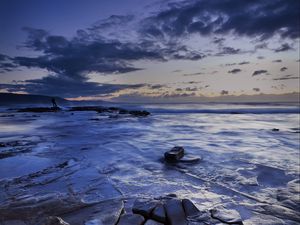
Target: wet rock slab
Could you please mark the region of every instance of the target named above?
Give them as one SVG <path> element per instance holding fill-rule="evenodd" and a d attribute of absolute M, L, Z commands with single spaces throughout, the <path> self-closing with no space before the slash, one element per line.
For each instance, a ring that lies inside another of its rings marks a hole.
<path fill-rule="evenodd" d="M 121 216 L 118 225 L 140 225 L 144 224 L 144 217 L 140 215 L 136 214 L 125 214 Z"/>
<path fill-rule="evenodd" d="M 186 215 L 188 217 L 193 217 L 197 216 L 201 214 L 200 210 L 193 204 L 191 200 L 187 199 L 183 199 L 182 202 L 183 207 Z"/>
<path fill-rule="evenodd" d="M 51 217 L 48 217 L 46 221 L 45 220 L 44 225 L 70 225 L 70 224 L 65 222 L 62 218 L 54 216 L 49 216 Z"/>
<path fill-rule="evenodd" d="M 181 200 L 177 199 L 169 199 L 171 200 L 167 200 L 165 204 L 165 208 L 167 216 L 167 219 L 170 225 L 187 225 L 187 222 L 184 210 L 182 204 Z"/>
<path fill-rule="evenodd" d="M 223 208 L 215 208 L 210 211 L 213 218 L 217 219 L 224 223 L 231 224 L 243 224 L 242 219 L 239 213 L 235 210 L 231 210 Z"/>
<path fill-rule="evenodd" d="M 137 199 L 134 203 L 134 204 L 132 208 L 132 212 L 138 214 L 142 215 L 147 218 L 149 218 L 154 208 L 155 208 L 157 204 L 158 203 L 152 200 Z"/>
<path fill-rule="evenodd" d="M 89 221 L 90 224 L 92 224 L 91 220 L 92 221 L 98 221 L 98 224 L 109 225 L 115 225 L 119 219 L 124 207 L 124 205 L 123 201 L 114 200 L 112 201 L 108 201 L 85 207 L 66 214 L 60 216 L 65 220 L 63 221 L 65 221 L 72 225 L 81 225 L 86 223 Z"/>
<path fill-rule="evenodd" d="M 152 220 L 147 220 L 145 224 L 143 225 L 163 225 L 163 223 L 160 223 L 156 221 Z"/>
<path fill-rule="evenodd" d="M 153 219 L 162 223 L 165 223 L 167 220 L 165 211 L 164 207 L 162 203 L 159 203 L 155 208 L 152 213 L 151 215 L 151 219 L 152 217 Z"/>

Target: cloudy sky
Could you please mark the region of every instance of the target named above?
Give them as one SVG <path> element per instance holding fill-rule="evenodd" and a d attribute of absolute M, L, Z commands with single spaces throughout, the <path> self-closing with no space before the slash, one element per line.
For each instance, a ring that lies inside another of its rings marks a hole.
<path fill-rule="evenodd" d="M 7 92 L 54 95 L 72 99 L 110 99 L 114 100 L 161 99 L 193 99 L 203 96 L 212 97 L 234 95 L 281 94 L 299 92 L 299 72 L 300 0 L 294 0 L 167 0 L 48 0 L 0 0 L 0 92 Z"/>

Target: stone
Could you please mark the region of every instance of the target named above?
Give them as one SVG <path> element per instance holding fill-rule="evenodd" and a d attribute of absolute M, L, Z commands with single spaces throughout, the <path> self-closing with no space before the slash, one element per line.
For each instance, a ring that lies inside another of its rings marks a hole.
<path fill-rule="evenodd" d="M 272 131 L 276 132 L 279 131 L 281 131 L 277 128 L 273 128 Z"/>
<path fill-rule="evenodd" d="M 238 224 L 242 225 L 243 223 L 240 214 L 235 210 L 230 210 L 223 208 L 217 208 L 210 210 L 212 218 L 218 219 L 220 221 L 224 223 L 233 224 Z"/>
<path fill-rule="evenodd" d="M 54 216 L 49 216 L 51 217 L 48 217 L 44 225 L 69 225 L 69 223 L 66 223 L 62 218 Z"/>
<path fill-rule="evenodd" d="M 165 152 L 164 156 L 166 161 L 171 162 L 176 162 L 182 158 L 183 158 L 184 154 L 184 148 L 180 146 L 176 146 L 174 147 L 169 151 Z"/>
<path fill-rule="evenodd" d="M 171 200 L 167 200 L 165 204 L 165 208 L 167 217 L 167 221 L 168 221 L 170 225 L 187 225 L 187 222 L 181 200 L 177 199 L 169 199 Z"/>
<path fill-rule="evenodd" d="M 158 203 L 152 200 L 138 199 L 134 202 L 132 209 L 132 212 L 136 214 L 139 214 L 147 218 L 149 218 L 154 208 L 155 208 L 157 204 Z"/>
<path fill-rule="evenodd" d="M 119 114 L 128 114 L 128 110 L 122 109 L 120 109 L 119 112 Z"/>
<path fill-rule="evenodd" d="M 185 156 L 179 160 L 179 162 L 184 163 L 195 163 L 199 162 L 202 158 L 200 157 L 188 155 L 186 156 Z"/>
<path fill-rule="evenodd" d="M 19 109 L 18 112 L 32 112 L 36 113 L 51 112 L 56 112 L 61 110 L 61 108 L 57 107 L 37 107 L 35 108 L 27 108 Z"/>
<path fill-rule="evenodd" d="M 119 221 L 118 225 L 142 225 L 144 222 L 144 217 L 140 215 L 136 214 L 125 214 L 121 216 Z"/>
<path fill-rule="evenodd" d="M 191 200 L 187 199 L 183 199 L 182 202 L 186 217 L 193 217 L 197 216 L 201 214 L 200 210 L 195 206 Z"/>
<path fill-rule="evenodd" d="M 157 221 L 164 223 L 166 222 L 166 215 L 164 207 L 160 202 L 155 208 L 152 213 L 151 218 Z"/>
<path fill-rule="evenodd" d="M 86 225 L 103 225 L 103 223 L 98 219 L 93 219 L 88 221 L 87 221 L 83 224 Z"/>
<path fill-rule="evenodd" d="M 145 224 L 143 225 L 163 225 L 163 223 L 160 223 L 156 221 L 152 220 L 147 220 Z"/>
<path fill-rule="evenodd" d="M 150 113 L 146 111 L 142 111 L 134 110 L 133 111 L 129 111 L 129 115 L 130 114 L 134 116 L 142 117 L 146 117 L 146 116 L 150 115 Z"/>

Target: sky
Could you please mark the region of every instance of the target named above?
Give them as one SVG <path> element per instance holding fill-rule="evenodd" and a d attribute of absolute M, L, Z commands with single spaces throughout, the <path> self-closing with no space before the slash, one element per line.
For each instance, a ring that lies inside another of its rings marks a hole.
<path fill-rule="evenodd" d="M 238 96 L 279 95 L 299 92 L 300 0 L 294 0 L 138 0 L 29 0 L 25 1 L 13 0 L 0 0 L 0 92 L 22 93 L 60 96 L 71 100 L 92 100 L 97 99 L 121 101 L 187 101 L 210 97 Z"/>

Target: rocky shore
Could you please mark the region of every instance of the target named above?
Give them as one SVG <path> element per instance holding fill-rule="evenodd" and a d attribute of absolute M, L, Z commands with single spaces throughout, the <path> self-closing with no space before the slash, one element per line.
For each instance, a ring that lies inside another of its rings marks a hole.
<path fill-rule="evenodd" d="M 1 113 L 0 119 L 3 129 L 0 138 L 0 225 L 160 225 L 205 225 L 238 224 L 251 225 L 262 224 L 267 225 L 280 224 L 297 225 L 300 221 L 299 207 L 300 181 L 293 169 L 284 171 L 280 166 L 258 163 L 262 156 L 261 151 L 256 158 L 248 152 L 227 152 L 239 139 L 235 138 L 236 133 L 219 132 L 226 137 L 222 140 L 217 134 L 212 132 L 211 124 L 201 121 L 201 130 L 194 130 L 194 121 L 188 126 L 178 126 L 178 118 L 171 121 L 170 117 L 153 115 L 144 119 L 149 113 L 145 111 L 127 110 L 117 107 L 76 107 L 63 109 L 43 108 L 28 108 Z M 274 132 L 273 125 L 258 132 L 265 137 L 288 141 L 295 135 L 296 128 L 285 130 L 281 127 Z M 256 160 L 246 161 L 250 156 Z M 247 137 L 253 135 L 248 130 Z M 277 149 L 272 154 L 279 154 Z"/>

